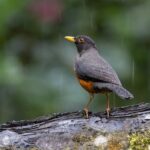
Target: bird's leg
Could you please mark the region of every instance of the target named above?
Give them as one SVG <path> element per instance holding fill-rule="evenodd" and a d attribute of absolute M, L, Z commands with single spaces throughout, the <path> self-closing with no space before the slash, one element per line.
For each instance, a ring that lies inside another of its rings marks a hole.
<path fill-rule="evenodd" d="M 107 114 L 107 118 L 109 118 L 110 112 L 110 107 L 109 96 L 107 92 L 106 94 L 107 102 L 107 106 L 106 110 Z"/>
<path fill-rule="evenodd" d="M 88 112 L 90 111 L 88 111 L 90 103 L 91 103 L 94 98 L 94 94 L 91 94 L 90 92 L 89 96 L 90 96 L 89 100 L 87 104 L 84 108 L 83 110 L 85 113 L 87 119 L 88 117 Z"/>

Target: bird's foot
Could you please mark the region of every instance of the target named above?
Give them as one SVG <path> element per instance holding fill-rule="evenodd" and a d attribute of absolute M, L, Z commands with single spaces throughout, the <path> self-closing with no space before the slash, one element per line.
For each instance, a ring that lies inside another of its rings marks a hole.
<path fill-rule="evenodd" d="M 88 112 L 89 114 L 89 112 L 87 108 L 84 108 L 83 111 L 86 118 L 87 120 L 89 117 Z"/>
<path fill-rule="evenodd" d="M 107 118 L 111 117 L 110 116 L 110 108 L 106 108 Z"/>

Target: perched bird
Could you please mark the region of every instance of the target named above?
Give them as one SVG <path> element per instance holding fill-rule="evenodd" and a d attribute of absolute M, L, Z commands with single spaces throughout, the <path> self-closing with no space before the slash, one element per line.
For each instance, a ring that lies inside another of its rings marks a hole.
<path fill-rule="evenodd" d="M 107 106 L 106 110 L 108 118 L 110 113 L 109 94 L 111 92 L 113 92 L 121 98 L 124 99 L 132 99 L 133 95 L 127 90 L 123 87 L 116 73 L 111 66 L 99 53 L 97 49 L 94 41 L 89 37 L 84 35 L 74 37 L 70 36 L 65 36 L 64 38 L 69 41 L 75 43 L 77 50 L 77 54 L 75 62 L 75 72 L 80 84 L 84 89 L 88 91 L 90 98 L 87 104 L 84 109 L 87 119 L 88 117 L 88 108 L 94 97 L 95 92 L 96 93 L 102 93 L 106 95 L 107 101 Z"/>

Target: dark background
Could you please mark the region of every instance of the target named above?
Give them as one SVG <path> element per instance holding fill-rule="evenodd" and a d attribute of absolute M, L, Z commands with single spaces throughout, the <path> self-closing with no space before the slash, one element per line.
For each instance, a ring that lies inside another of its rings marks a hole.
<path fill-rule="evenodd" d="M 76 49 L 74 45 L 64 40 L 64 35 L 78 35 L 83 34 L 91 36 L 96 42 L 102 56 L 108 60 L 118 74 L 122 84 L 134 94 L 135 99 L 130 101 L 122 100 L 112 94 L 111 99 L 111 106 L 114 107 L 145 102 L 149 102 L 150 92 L 150 0 L 73 0 L 1 0 L 0 3 L 0 123 L 11 120 L 28 119 L 54 112 L 61 112 L 81 110 L 87 102 L 88 96 L 87 92 L 79 86 L 78 82 L 75 77 L 73 69 L 73 64 L 76 53 Z M 97 95 L 91 107 L 92 111 L 99 111 L 105 109 L 106 101 L 104 95 Z"/>

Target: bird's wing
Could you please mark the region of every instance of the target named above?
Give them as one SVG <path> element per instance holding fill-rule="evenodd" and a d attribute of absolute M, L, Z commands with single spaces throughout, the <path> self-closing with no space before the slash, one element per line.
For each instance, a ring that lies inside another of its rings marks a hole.
<path fill-rule="evenodd" d="M 89 57 L 84 57 L 77 60 L 75 64 L 75 71 L 77 74 L 77 75 L 79 78 L 91 81 L 100 82 L 111 83 L 119 85 L 121 85 L 121 83 L 116 73 L 106 60 L 101 57 L 102 56 L 96 55 L 93 59 L 91 54 L 90 56 L 90 60 Z"/>

